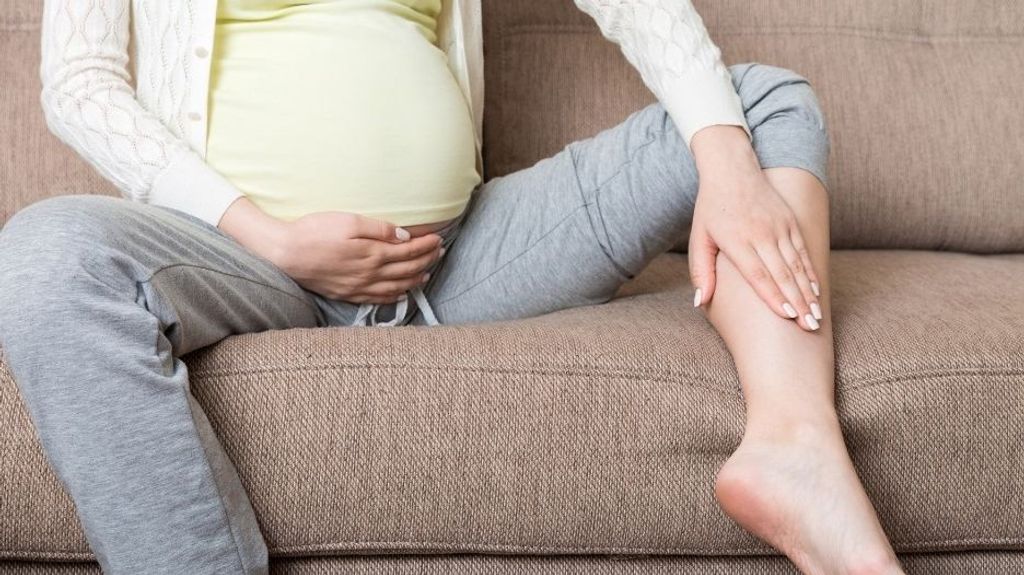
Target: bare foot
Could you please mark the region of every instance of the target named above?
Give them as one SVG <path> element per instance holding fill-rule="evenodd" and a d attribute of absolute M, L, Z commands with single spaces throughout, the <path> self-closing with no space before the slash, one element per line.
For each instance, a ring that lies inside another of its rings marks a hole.
<path fill-rule="evenodd" d="M 737 450 L 718 473 L 715 486 L 715 495 L 724 511 L 744 528 L 786 554 L 805 575 L 903 574 L 901 568 L 849 458 L 837 425 L 806 427 L 783 436 L 765 437 L 748 433 Z"/>

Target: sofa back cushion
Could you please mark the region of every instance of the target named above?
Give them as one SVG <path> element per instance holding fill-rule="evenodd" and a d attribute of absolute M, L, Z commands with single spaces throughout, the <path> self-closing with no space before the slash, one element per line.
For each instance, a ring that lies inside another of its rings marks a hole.
<path fill-rule="evenodd" d="M 693 1 L 728 64 L 756 61 L 793 69 L 810 80 L 824 108 L 832 142 L 830 169 L 833 246 L 840 248 L 913 248 L 992 252 L 1024 250 L 1024 120 L 1021 104 L 1024 74 L 1024 3 L 998 0 L 697 0 Z M 484 142 L 488 178 L 529 166 L 573 140 L 593 135 L 655 99 L 614 44 L 602 38 L 597 25 L 570 0 L 484 0 L 486 97 Z"/>
<path fill-rule="evenodd" d="M 46 127 L 40 103 L 41 87 L 39 77 L 40 49 L 39 25 L 43 2 L 39 0 L 0 0 L 0 226 L 18 210 L 38 200 L 55 195 L 86 193 L 118 195 L 117 190 L 87 164 L 70 148 L 50 133 Z"/>
<path fill-rule="evenodd" d="M 1024 3 L 995 0 L 835 0 L 824 5 L 813 0 L 695 0 L 696 5 L 728 62 L 757 61 L 792 68 L 810 80 L 824 106 L 832 140 L 831 176 L 833 246 L 837 247 L 950 249 L 981 252 L 1024 251 L 1024 117 L 1019 102 L 1024 85 Z M 483 0 L 486 68 L 485 161 L 488 178 L 530 166 L 574 140 L 591 136 L 655 100 L 615 45 L 602 38 L 596 24 L 569 0 Z M 0 224 L 27 204 L 52 195 L 79 193 L 117 195 L 117 191 L 46 129 L 39 103 L 39 19 L 43 0 L 0 0 Z"/>

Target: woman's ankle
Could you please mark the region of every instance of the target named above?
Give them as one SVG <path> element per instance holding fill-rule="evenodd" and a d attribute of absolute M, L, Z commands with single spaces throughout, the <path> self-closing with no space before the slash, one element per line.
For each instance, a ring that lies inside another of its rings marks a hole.
<path fill-rule="evenodd" d="M 819 409 L 799 412 L 783 411 L 772 411 L 760 416 L 748 416 L 743 442 L 769 442 L 811 444 L 821 444 L 823 440 L 842 439 L 842 429 L 834 407 L 824 407 Z"/>

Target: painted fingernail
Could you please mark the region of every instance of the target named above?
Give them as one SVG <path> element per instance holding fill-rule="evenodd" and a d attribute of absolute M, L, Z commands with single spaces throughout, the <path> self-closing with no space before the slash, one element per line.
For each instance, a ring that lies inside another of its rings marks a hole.
<path fill-rule="evenodd" d="M 447 250 L 447 248 L 443 247 L 441 247 L 440 250 L 440 256 L 443 257 Z"/>
<path fill-rule="evenodd" d="M 791 318 L 795 318 L 799 316 L 797 312 L 790 303 L 787 302 L 783 304 L 783 311 Z"/>
<path fill-rule="evenodd" d="M 820 290 L 819 286 L 817 282 L 812 281 L 810 283 L 812 290 L 815 295 L 820 297 Z"/>
<path fill-rule="evenodd" d="M 425 274 L 422 281 L 425 283 L 428 281 L 431 276 L 431 272 L 430 274 L 429 272 Z"/>
<path fill-rule="evenodd" d="M 824 319 L 819 304 L 814 302 L 810 304 L 810 306 L 813 315 L 817 320 Z"/>
<path fill-rule="evenodd" d="M 804 318 L 807 323 L 811 328 L 813 330 L 817 330 L 820 326 L 818 322 L 811 314 L 807 314 Z"/>
<path fill-rule="evenodd" d="M 694 295 L 693 304 L 695 308 L 700 306 L 702 299 L 702 288 L 697 288 Z"/>
<path fill-rule="evenodd" d="M 402 241 L 406 241 L 410 239 L 411 235 L 408 231 L 400 227 L 396 227 L 395 232 L 396 238 Z"/>

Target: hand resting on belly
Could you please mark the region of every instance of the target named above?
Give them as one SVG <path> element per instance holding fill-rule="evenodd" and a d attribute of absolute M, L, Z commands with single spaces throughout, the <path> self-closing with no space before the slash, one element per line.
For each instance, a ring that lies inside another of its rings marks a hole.
<path fill-rule="evenodd" d="M 427 282 L 426 269 L 441 257 L 441 236 L 433 232 L 442 228 L 452 220 L 403 227 L 350 212 L 333 211 L 312 213 L 288 222 L 271 217 L 243 195 L 232 203 L 218 224 L 219 228 L 248 249 L 270 261 L 304 288 L 331 299 L 360 303 L 393 303 L 408 290 Z M 400 230 L 408 231 L 408 237 L 400 237 Z"/>

